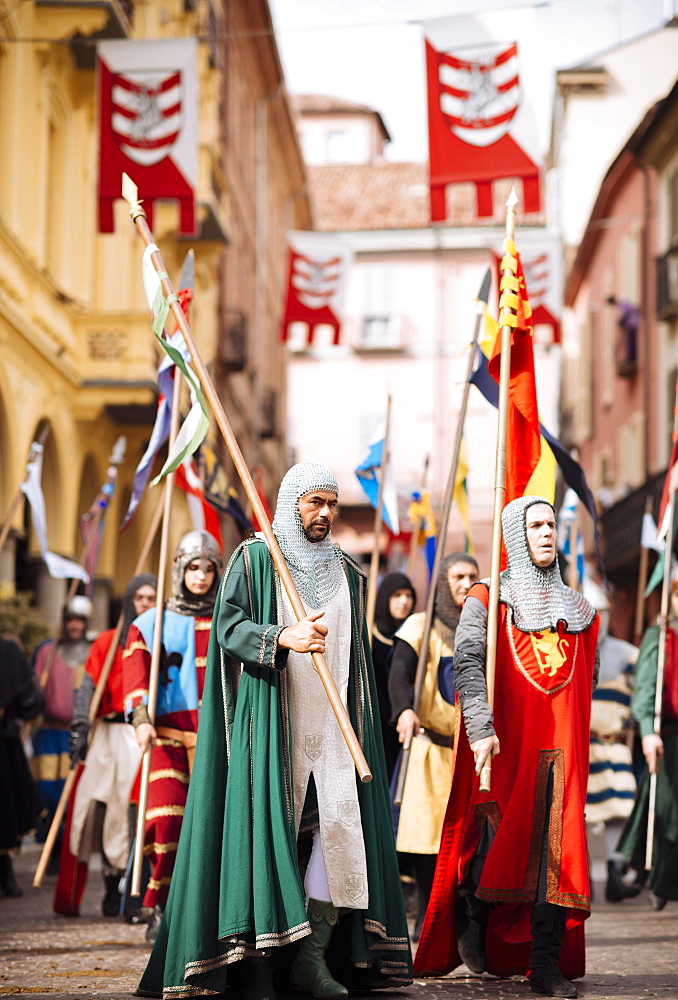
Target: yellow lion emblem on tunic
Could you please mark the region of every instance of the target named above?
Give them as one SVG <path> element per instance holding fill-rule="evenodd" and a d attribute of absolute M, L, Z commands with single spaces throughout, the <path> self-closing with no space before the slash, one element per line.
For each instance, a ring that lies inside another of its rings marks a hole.
<path fill-rule="evenodd" d="M 530 633 L 533 650 L 541 674 L 553 677 L 567 660 L 567 653 L 570 643 L 566 637 L 550 630 Z"/>

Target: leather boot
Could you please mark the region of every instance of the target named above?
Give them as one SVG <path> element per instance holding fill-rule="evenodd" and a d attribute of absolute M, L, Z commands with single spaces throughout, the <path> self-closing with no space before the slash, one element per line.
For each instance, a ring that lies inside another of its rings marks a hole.
<path fill-rule="evenodd" d="M 5 895 L 12 898 L 22 897 L 23 893 L 15 878 L 11 856 L 8 854 L 0 854 L 0 888 Z"/>
<path fill-rule="evenodd" d="M 310 992 L 316 1000 L 324 1000 L 335 997 L 348 996 L 348 989 L 333 979 L 325 962 L 325 956 L 333 931 L 338 919 L 338 909 L 330 903 L 309 899 L 307 911 L 312 930 L 312 934 L 302 939 L 290 972 L 290 985 L 293 989 Z"/>
<path fill-rule="evenodd" d="M 479 974 L 486 971 L 485 935 L 488 921 L 490 908 L 487 902 L 479 899 L 472 893 L 459 900 L 455 908 L 456 945 L 460 957 L 463 962 L 472 972 Z"/>
<path fill-rule="evenodd" d="M 164 906 L 156 904 L 150 914 L 148 921 L 148 925 L 145 933 L 145 937 L 148 942 L 155 942 L 157 937 L 164 910 Z"/>
<path fill-rule="evenodd" d="M 579 996 L 575 986 L 560 973 L 558 965 L 564 937 L 567 913 L 566 908 L 547 903 L 534 905 L 532 912 L 532 947 L 530 959 L 530 984 L 532 992 L 548 996 L 574 998 Z"/>
<path fill-rule="evenodd" d="M 105 895 L 102 901 L 102 912 L 105 917 L 117 917 L 120 913 L 121 895 L 118 887 L 120 880 L 120 875 L 104 875 Z"/>
<path fill-rule="evenodd" d="M 235 965 L 232 973 L 229 973 L 229 986 L 231 978 L 236 989 L 239 1000 L 276 1000 L 276 996 L 273 981 L 272 961 L 270 957 L 256 957 L 242 960 Z"/>
<path fill-rule="evenodd" d="M 626 898 L 632 898 L 637 896 L 641 890 L 641 886 L 626 883 L 623 878 L 627 871 L 627 867 L 624 861 L 612 859 L 607 862 L 608 877 L 605 892 L 605 897 L 608 902 L 618 902 Z"/>

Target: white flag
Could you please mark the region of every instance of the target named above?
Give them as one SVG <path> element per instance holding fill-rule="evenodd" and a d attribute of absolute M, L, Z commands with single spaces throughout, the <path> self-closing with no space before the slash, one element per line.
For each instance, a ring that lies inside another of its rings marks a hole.
<path fill-rule="evenodd" d="M 43 446 L 34 441 L 32 448 L 35 458 L 27 464 L 27 476 L 26 481 L 20 484 L 31 508 L 32 522 L 44 562 L 51 577 L 58 579 L 77 578 L 88 584 L 90 576 L 81 565 L 50 552 L 47 547 L 46 515 L 44 498 L 41 485 L 43 454 Z"/>

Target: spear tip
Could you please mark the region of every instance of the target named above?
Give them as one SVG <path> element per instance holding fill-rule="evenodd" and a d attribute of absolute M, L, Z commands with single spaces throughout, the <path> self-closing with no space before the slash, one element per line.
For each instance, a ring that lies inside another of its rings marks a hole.
<path fill-rule="evenodd" d="M 122 196 L 127 201 L 130 206 L 130 215 L 133 221 L 140 217 L 146 218 L 146 213 L 142 207 L 138 197 L 138 187 L 132 180 L 127 173 L 123 172 L 122 177 Z"/>
<path fill-rule="evenodd" d="M 138 204 L 138 188 L 126 172 L 123 172 L 122 177 L 122 197 L 132 206 Z"/>
<path fill-rule="evenodd" d="M 505 204 L 506 208 L 509 210 L 515 210 L 515 208 L 519 202 L 515 186 L 512 186 L 510 193 Z"/>

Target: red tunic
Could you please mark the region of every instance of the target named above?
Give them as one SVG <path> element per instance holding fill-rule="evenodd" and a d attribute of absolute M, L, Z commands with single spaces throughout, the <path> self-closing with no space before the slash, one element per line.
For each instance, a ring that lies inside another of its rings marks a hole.
<path fill-rule="evenodd" d="M 456 743 L 452 785 L 432 894 L 415 962 L 415 973 L 444 974 L 462 963 L 456 948 L 453 912 L 459 888 L 478 847 L 485 819 L 492 825 L 494 837 L 482 870 L 477 897 L 502 906 L 492 906 L 486 942 L 489 972 L 499 975 L 525 974 L 529 967 L 531 909 L 536 899 L 548 772 L 553 763 L 554 784 L 549 833 L 546 901 L 568 907 L 568 928 L 561 957 L 561 969 L 569 978 L 584 974 L 583 921 L 590 913 L 590 892 L 584 812 L 588 774 L 590 708 L 598 626 L 597 619 L 583 634 L 523 633 L 509 622 L 510 609 L 500 603 L 494 707 L 494 724 L 502 752 L 492 762 L 491 793 L 481 793 L 466 735 Z M 487 607 L 489 595 L 486 587 L 477 585 L 469 592 Z"/>
<path fill-rule="evenodd" d="M 190 777 L 189 758 L 184 745 L 166 733 L 176 729 L 185 733 L 197 733 L 199 709 L 190 709 L 157 715 L 155 725 L 161 732 L 152 750 L 145 832 L 145 853 L 152 869 L 143 901 L 145 906 L 165 905 L 169 891 L 187 796 Z M 136 625 L 132 624 L 128 632 L 126 648 L 123 655 L 123 676 L 124 698 L 128 712 L 148 695 L 151 653 L 144 637 Z M 194 620 L 195 638 L 195 666 L 198 700 L 202 699 L 206 661 L 212 618 L 197 616 Z"/>
<path fill-rule="evenodd" d="M 123 696 L 122 652 L 119 645 L 115 652 L 108 677 L 97 712 L 97 718 L 113 714 L 119 714 L 124 711 Z M 92 644 L 85 665 L 85 670 L 90 676 L 96 685 L 100 677 L 115 629 L 109 629 L 102 632 Z"/>

